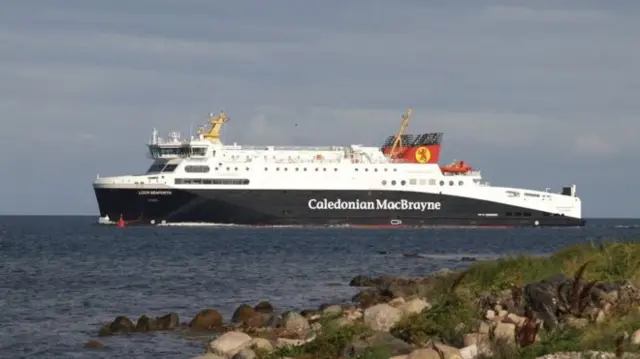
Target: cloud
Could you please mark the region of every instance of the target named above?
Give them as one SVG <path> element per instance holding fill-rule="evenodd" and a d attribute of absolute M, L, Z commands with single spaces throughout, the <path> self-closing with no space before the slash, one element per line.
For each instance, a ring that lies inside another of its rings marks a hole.
<path fill-rule="evenodd" d="M 622 182 L 630 170 L 625 165 L 640 148 L 633 135 L 639 132 L 640 51 L 637 46 L 640 24 L 637 7 L 631 1 L 595 6 L 583 1 L 502 1 L 431 4 L 423 1 L 390 2 L 381 0 L 342 2 L 302 3 L 290 0 L 220 3 L 201 0 L 182 2 L 168 0 L 104 3 L 64 0 L 51 4 L 10 3 L 0 15 L 0 110 L 2 114 L 0 165 L 16 169 L 1 175 L 0 212 L 96 212 L 90 181 L 98 171 L 102 175 L 142 172 L 148 165 L 144 146 L 154 126 L 164 133 L 176 129 L 188 135 L 189 129 L 204 123 L 206 114 L 224 109 L 232 119 L 224 131 L 225 141 L 258 144 L 379 144 L 398 129 L 401 114 L 410 106 L 414 109 L 410 132 L 445 131 L 443 161 L 464 158 L 481 166 L 493 181 L 508 185 L 537 186 L 542 182 L 577 181 L 585 198 L 585 214 L 594 215 L 639 213 L 620 186 L 599 188 L 600 182 Z M 59 191 L 40 190 L 35 178 L 43 178 L 65 167 L 52 178 Z M 595 159 L 608 170 L 593 174 Z M 38 198 L 50 198 L 44 205 Z"/>

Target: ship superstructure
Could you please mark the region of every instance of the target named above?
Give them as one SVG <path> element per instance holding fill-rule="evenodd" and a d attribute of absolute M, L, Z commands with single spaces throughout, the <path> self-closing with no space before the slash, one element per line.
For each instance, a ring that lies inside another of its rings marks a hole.
<path fill-rule="evenodd" d="M 381 147 L 357 145 L 313 147 L 299 146 L 262 146 L 226 145 L 220 139 L 221 128 L 229 119 L 224 112 L 209 115 L 209 129 L 201 128 L 195 136 L 182 140 L 180 133 L 171 133 L 168 138 L 160 138 L 155 128 L 148 144 L 149 156 L 154 161 L 145 174 L 98 178 L 93 183 L 102 218 L 122 218 L 129 223 L 148 224 L 173 223 L 214 223 L 252 225 L 389 226 L 582 226 L 581 205 L 575 185 L 563 187 L 561 194 L 548 191 L 492 186 L 483 180 L 480 172 L 461 161 L 445 166 L 438 165 L 443 133 L 405 134 L 412 112 L 410 108 L 402 117 L 402 124 L 398 133 L 386 139 Z"/>

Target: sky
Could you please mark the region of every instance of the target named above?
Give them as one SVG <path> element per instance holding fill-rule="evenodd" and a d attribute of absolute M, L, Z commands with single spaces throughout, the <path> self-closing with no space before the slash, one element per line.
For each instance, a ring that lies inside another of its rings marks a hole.
<path fill-rule="evenodd" d="M 328 145 L 360 144 L 378 146 L 398 129 L 405 109 L 414 109 L 408 133 L 444 132 L 441 161 L 466 160 L 493 185 L 560 190 L 563 185 L 576 184 L 585 217 L 640 217 L 638 184 L 640 143 L 640 3 L 634 1 L 546 0 L 527 1 L 327 0 L 212 1 L 208 0 L 3 0 L 0 21 L 0 214 L 99 214 L 91 184 L 96 175 L 104 176 L 143 173 L 150 164 L 145 147 L 154 126 L 163 134 L 176 130 L 187 136 L 191 128 L 204 124 L 207 114 L 224 110 L 231 119 L 223 130 L 223 140 L 228 144 Z"/>

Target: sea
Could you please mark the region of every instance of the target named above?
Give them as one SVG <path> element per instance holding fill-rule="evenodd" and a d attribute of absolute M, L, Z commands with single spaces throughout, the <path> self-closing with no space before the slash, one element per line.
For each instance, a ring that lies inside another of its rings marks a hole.
<path fill-rule="evenodd" d="M 96 217 L 7 216 L 0 219 L 0 358 L 191 358 L 204 353 L 204 339 L 190 337 L 182 333 L 143 333 L 102 338 L 96 337 L 100 326 L 122 314 L 136 320 L 141 315 L 160 316 L 170 312 L 178 313 L 182 322 L 187 322 L 202 308 L 216 308 L 228 319 L 238 305 L 270 301 L 279 310 L 297 310 L 316 307 L 323 303 L 339 303 L 347 301 L 359 290 L 347 285 L 355 275 L 423 275 L 446 268 L 457 269 L 470 265 L 469 258 L 488 259 L 518 253 L 549 254 L 568 245 L 606 239 L 640 240 L 640 219 L 591 219 L 584 228 L 476 229 L 463 228 L 421 229 L 349 229 L 256 228 L 220 226 L 118 227 L 99 225 Z M 91 339 L 97 339 L 106 346 L 102 349 L 86 349 L 82 346 Z"/>

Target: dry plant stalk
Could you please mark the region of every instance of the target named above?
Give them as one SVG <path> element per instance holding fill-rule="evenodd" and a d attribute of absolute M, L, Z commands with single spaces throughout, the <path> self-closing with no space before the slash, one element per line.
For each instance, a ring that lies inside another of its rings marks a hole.
<path fill-rule="evenodd" d="M 616 348 L 615 352 L 616 358 L 622 358 L 624 353 L 623 343 L 624 343 L 625 338 L 624 334 L 620 335 L 616 338 Z"/>
<path fill-rule="evenodd" d="M 515 331 L 516 343 L 521 347 L 525 347 L 534 343 L 540 327 L 540 323 L 537 322 L 536 317 L 534 312 L 531 308 L 527 307 L 525 310 L 525 317 L 526 319 L 522 327 L 516 327 Z"/>

